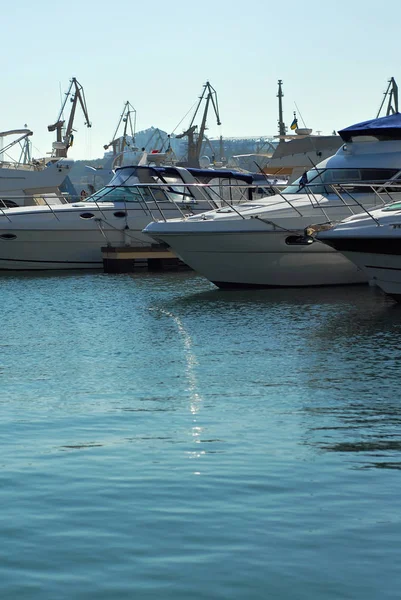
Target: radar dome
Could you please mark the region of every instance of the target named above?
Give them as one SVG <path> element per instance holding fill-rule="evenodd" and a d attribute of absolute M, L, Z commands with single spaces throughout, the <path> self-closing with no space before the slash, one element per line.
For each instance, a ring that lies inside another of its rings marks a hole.
<path fill-rule="evenodd" d="M 199 160 L 200 167 L 204 169 L 210 167 L 211 162 L 208 156 L 201 156 Z"/>
<path fill-rule="evenodd" d="M 299 135 L 304 135 L 306 136 L 311 134 L 312 133 L 312 129 L 306 128 L 297 128 L 296 130 L 296 134 Z"/>

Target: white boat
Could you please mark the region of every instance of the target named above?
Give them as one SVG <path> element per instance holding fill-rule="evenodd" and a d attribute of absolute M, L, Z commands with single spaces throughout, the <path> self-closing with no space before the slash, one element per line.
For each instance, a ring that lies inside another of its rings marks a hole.
<path fill-rule="evenodd" d="M 29 147 L 29 138 L 33 133 L 28 129 L 0 131 L 0 206 L 7 207 L 23 206 L 48 203 L 59 204 L 66 202 L 61 192 L 60 187 L 71 171 L 74 161 L 66 158 L 50 157 L 36 160 L 31 158 Z M 10 149 L 19 143 L 21 147 L 21 155 L 19 160 L 11 160 L 9 153 Z M 4 146 L 4 139 L 10 136 L 12 141 Z M 19 137 L 13 139 L 14 135 Z"/>
<path fill-rule="evenodd" d="M 401 126 L 394 127 L 394 115 L 374 120 L 377 129 L 371 127 L 373 120 L 349 127 L 339 132 L 344 143 L 334 156 L 322 162 L 275 197 L 231 207 L 218 209 L 202 215 L 149 224 L 144 231 L 155 239 L 168 244 L 183 261 L 219 287 L 280 287 L 349 284 L 367 282 L 367 275 L 342 255 L 304 232 L 309 224 L 341 220 L 352 214 L 382 206 L 384 199 L 363 184 L 371 182 L 385 182 L 401 177 Z"/>
<path fill-rule="evenodd" d="M 0 270 L 90 269 L 103 268 L 101 248 L 108 245 L 117 246 L 130 246 L 150 245 L 155 242 L 141 231 L 151 221 L 163 214 L 171 217 L 202 212 L 218 205 L 216 201 L 220 199 L 219 188 L 224 181 L 236 182 L 237 193 L 246 194 L 253 176 L 227 171 L 197 170 L 172 167 L 161 168 L 136 166 L 117 169 L 113 178 L 108 185 L 83 201 L 56 206 L 37 206 L 0 209 Z M 206 191 L 202 182 L 210 183 Z"/>
<path fill-rule="evenodd" d="M 364 272 L 368 279 L 397 301 L 401 303 L 401 202 L 397 201 L 382 208 L 357 215 L 349 218 L 338 224 L 317 233 L 318 239 L 342 254 Z M 378 193 L 394 196 L 395 187 L 391 188 L 378 188 Z"/>
<path fill-rule="evenodd" d="M 304 132 L 312 130 L 300 129 L 296 130 L 297 135 L 290 135 L 280 136 L 280 142 L 276 148 L 274 153 L 262 171 L 271 177 L 288 177 L 288 182 L 292 183 L 314 164 L 329 158 L 339 149 L 343 142 L 339 135 L 316 135 Z"/>

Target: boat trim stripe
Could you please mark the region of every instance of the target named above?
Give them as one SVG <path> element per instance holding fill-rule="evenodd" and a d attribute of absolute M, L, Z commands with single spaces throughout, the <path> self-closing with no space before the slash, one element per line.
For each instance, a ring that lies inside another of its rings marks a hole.
<path fill-rule="evenodd" d="M 66 261 L 44 260 L 35 260 L 23 259 L 1 258 L 0 256 L 0 263 L 13 262 L 35 263 L 42 264 L 89 264 L 98 265 L 103 264 L 102 261 Z"/>
<path fill-rule="evenodd" d="M 365 268 L 374 269 L 388 270 L 395 271 L 401 271 L 401 268 L 399 267 L 389 267 L 383 266 L 369 265 L 365 265 Z"/>
<path fill-rule="evenodd" d="M 326 237 L 323 242 L 340 252 L 353 252 L 365 254 L 375 254 L 401 256 L 401 245 L 399 237 L 390 238 L 358 237 Z"/>

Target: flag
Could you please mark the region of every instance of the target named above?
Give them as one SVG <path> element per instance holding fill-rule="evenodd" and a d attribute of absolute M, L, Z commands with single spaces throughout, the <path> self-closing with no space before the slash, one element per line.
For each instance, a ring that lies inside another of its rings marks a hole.
<path fill-rule="evenodd" d="M 294 114 L 294 118 L 293 121 L 290 126 L 291 131 L 292 130 L 296 130 L 298 126 L 298 124 L 296 116 Z"/>

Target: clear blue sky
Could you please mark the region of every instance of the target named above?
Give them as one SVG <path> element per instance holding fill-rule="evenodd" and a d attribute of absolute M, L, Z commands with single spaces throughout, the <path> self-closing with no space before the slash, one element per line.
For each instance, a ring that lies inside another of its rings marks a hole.
<path fill-rule="evenodd" d="M 104 144 L 110 141 L 125 101 L 129 100 L 137 110 L 137 130 L 155 126 L 171 132 L 195 102 L 208 79 L 217 91 L 222 125 L 218 128 L 213 117 L 208 118 L 209 136 L 273 135 L 277 133 L 277 79 L 283 79 L 285 121 L 290 125 L 295 101 L 308 127 L 328 133 L 376 115 L 389 79 L 393 75 L 401 86 L 401 1 L 388 0 L 381 5 L 372 0 L 338 0 L 330 2 L 284 0 L 273 2 L 258 0 L 251 2 L 204 0 L 196 4 L 182 0 L 119 1 L 69 0 L 65 2 L 23 0 L 1 6 L 2 45 L 0 113 L 0 130 L 24 127 L 25 122 L 33 131 L 34 156 L 39 156 L 50 150 L 54 135 L 47 132 L 47 125 L 56 121 L 61 105 L 60 93 L 67 91 L 70 78 L 75 76 L 84 87 L 92 129 L 86 130 L 82 113 L 77 112 L 75 142 L 69 156 L 76 159 L 102 157 Z M 180 132 L 189 124 L 191 112 L 176 132 Z"/>

